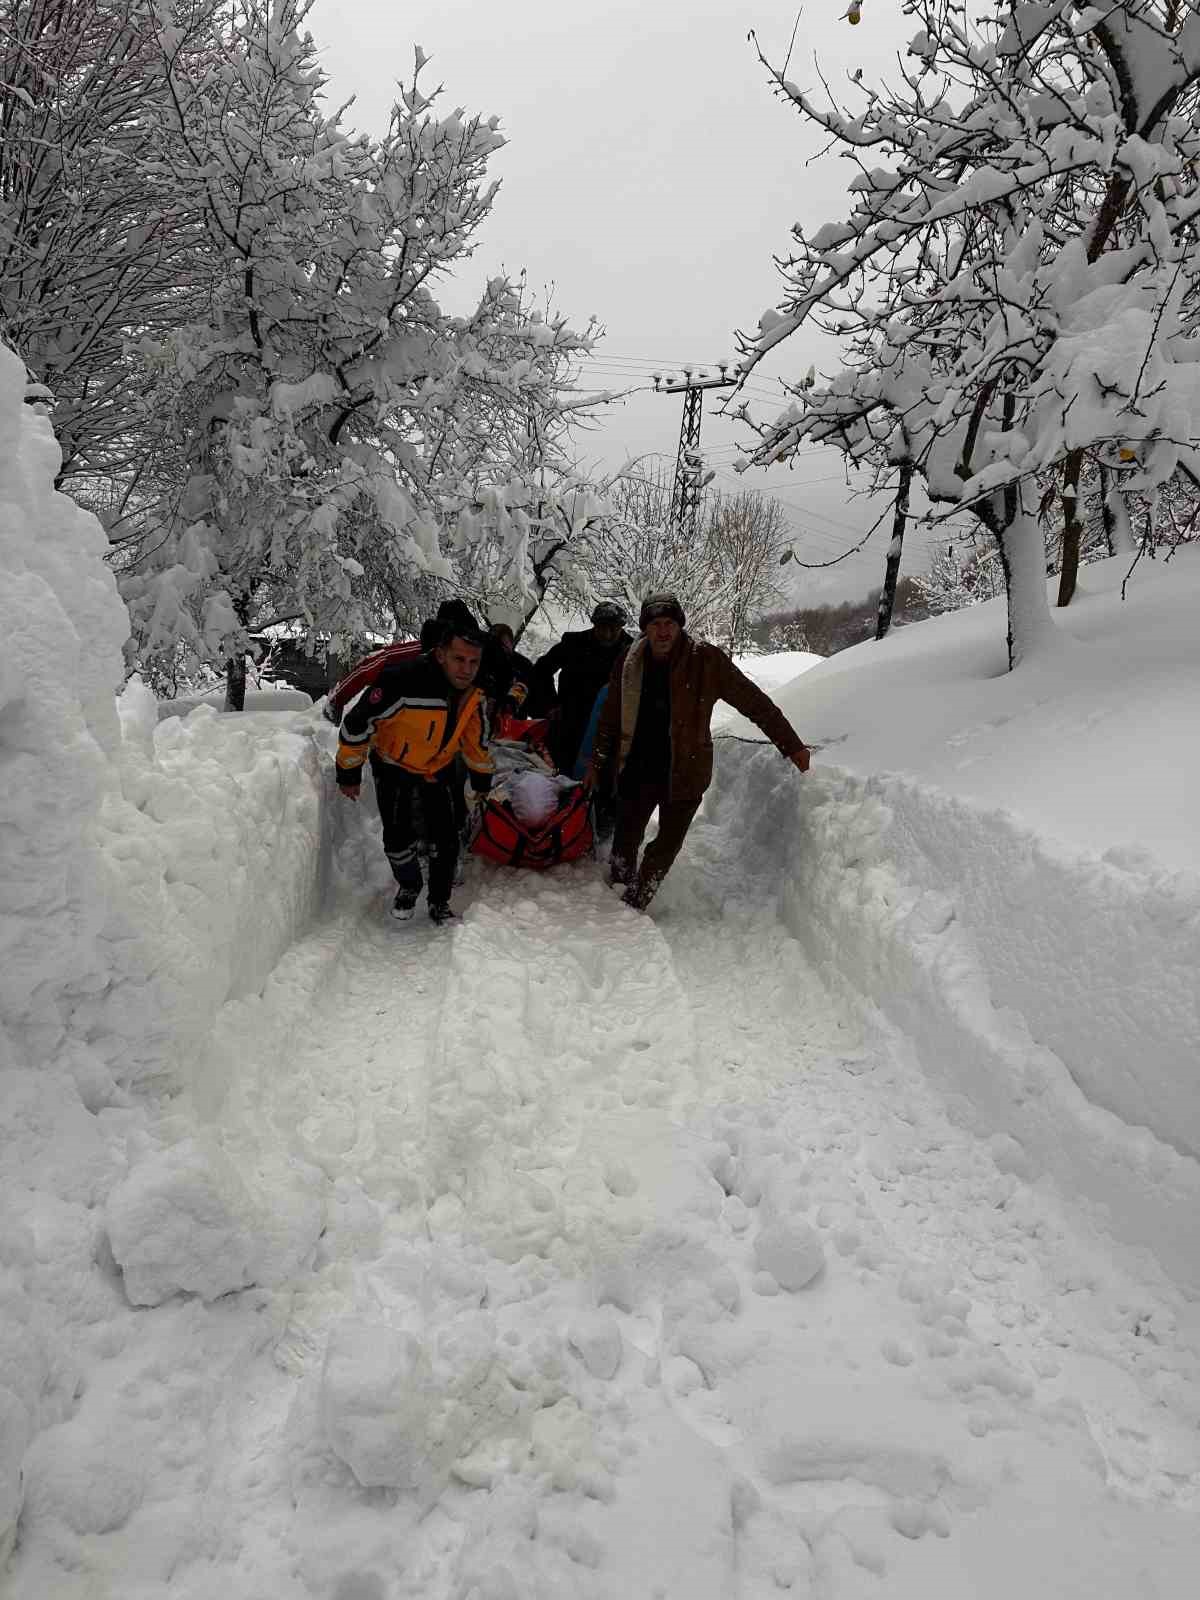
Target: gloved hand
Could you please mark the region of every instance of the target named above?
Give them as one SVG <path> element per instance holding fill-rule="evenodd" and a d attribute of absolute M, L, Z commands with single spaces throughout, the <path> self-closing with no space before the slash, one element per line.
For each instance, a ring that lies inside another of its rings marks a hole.
<path fill-rule="evenodd" d="M 807 746 L 803 746 L 789 758 L 801 773 L 805 773 L 809 770 L 811 754 Z"/>

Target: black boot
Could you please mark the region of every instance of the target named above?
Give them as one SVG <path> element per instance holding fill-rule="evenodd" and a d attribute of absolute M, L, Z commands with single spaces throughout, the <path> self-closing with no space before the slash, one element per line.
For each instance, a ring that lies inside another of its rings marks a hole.
<path fill-rule="evenodd" d="M 397 891 L 389 913 L 394 920 L 401 921 L 411 920 L 414 916 L 417 897 L 417 893 L 401 887 Z"/>

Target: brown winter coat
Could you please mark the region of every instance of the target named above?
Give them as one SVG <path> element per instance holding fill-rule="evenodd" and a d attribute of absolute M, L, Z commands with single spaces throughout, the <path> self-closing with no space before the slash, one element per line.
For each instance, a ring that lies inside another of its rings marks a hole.
<path fill-rule="evenodd" d="M 718 647 L 694 639 L 683 631 L 670 654 L 671 749 L 670 788 L 675 796 L 702 795 L 712 781 L 713 751 L 710 723 L 716 701 L 725 701 L 758 726 L 785 756 L 791 757 L 805 746 L 778 707 Z M 595 738 L 593 762 L 601 783 L 619 776 L 628 755 L 636 726 L 648 642 L 642 637 L 615 664 Z"/>

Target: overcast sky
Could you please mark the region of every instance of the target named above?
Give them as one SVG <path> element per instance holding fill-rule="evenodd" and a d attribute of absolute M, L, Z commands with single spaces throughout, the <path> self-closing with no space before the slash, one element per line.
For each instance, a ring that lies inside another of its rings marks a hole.
<path fill-rule="evenodd" d="M 832 155 L 807 166 L 819 143 L 793 110 L 774 98 L 747 32 L 753 27 L 769 60 L 783 62 L 797 11 L 769 0 L 508 0 L 489 5 L 472 0 L 320 0 L 311 18 L 335 99 L 357 98 L 348 120 L 362 131 L 382 132 L 398 79 L 410 75 L 414 42 L 431 57 L 422 86 L 445 85 L 443 108 L 498 116 L 509 143 L 493 165 L 502 187 L 472 263 L 444 301 L 464 307 L 496 270 L 527 268 L 534 288 L 553 285 L 556 307 L 581 325 L 594 312 L 607 330 L 593 370 L 604 386 L 649 385 L 649 373 L 733 356 L 735 327 L 751 327 L 780 293 L 773 255 L 787 250 L 793 221 L 813 226 L 845 214 L 850 165 Z M 708 395 L 702 441 L 721 487 L 761 487 L 785 505 L 803 561 L 829 561 L 859 539 L 883 507 L 849 496 L 838 452 L 812 450 L 787 467 L 735 478 L 730 469 L 745 432 L 715 414 L 717 397 Z M 896 0 L 865 0 L 860 26 L 847 25 L 844 0 L 811 0 L 800 16 L 788 75 L 805 88 L 819 88 L 814 52 L 828 81 L 839 87 L 857 66 L 868 81 L 894 72 L 895 55 L 913 30 Z M 580 441 L 581 457 L 612 468 L 631 456 L 660 451 L 675 460 L 682 400 L 643 391 L 608 409 L 598 429 Z M 857 597 L 881 580 L 888 529 L 882 529 L 861 555 L 827 571 L 795 572 L 796 598 L 823 600 Z M 753 398 L 769 406 L 776 376 L 795 378 L 834 359 L 827 341 L 805 330 L 780 346 L 754 374 Z M 905 565 L 911 571 L 926 560 L 915 540 Z"/>

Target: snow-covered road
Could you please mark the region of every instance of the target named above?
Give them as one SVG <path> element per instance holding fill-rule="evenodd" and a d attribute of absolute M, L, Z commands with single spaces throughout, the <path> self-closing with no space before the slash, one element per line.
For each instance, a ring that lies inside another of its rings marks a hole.
<path fill-rule="evenodd" d="M 11 1592 L 23 1600 L 568 1600 L 761 1600 L 781 1592 L 817 1600 L 1183 1599 L 1200 1567 L 1200 1319 L 1144 1257 L 1123 1251 L 1022 1174 L 1018 1150 L 956 1128 L 900 1040 L 861 1032 L 764 907 L 765 886 L 738 877 L 718 854 L 724 833 L 702 820 L 652 919 L 624 910 L 589 866 L 549 876 L 472 871 L 454 930 L 385 923 L 381 898 L 350 897 L 283 959 L 263 999 L 233 1009 L 217 1035 L 231 1056 L 215 1133 L 271 1204 L 285 1252 L 289 1221 L 323 1195 L 327 1218 L 315 1258 L 283 1286 L 128 1312 L 74 1417 L 37 1441 Z"/>

